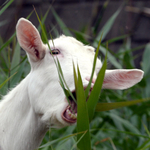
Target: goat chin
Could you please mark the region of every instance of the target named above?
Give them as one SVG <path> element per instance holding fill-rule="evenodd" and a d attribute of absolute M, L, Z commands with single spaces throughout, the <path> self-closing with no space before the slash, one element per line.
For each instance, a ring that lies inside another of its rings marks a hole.
<path fill-rule="evenodd" d="M 95 55 L 94 48 L 90 46 L 86 46 L 72 37 L 65 36 L 63 35 L 49 42 L 50 47 L 42 42 L 39 32 L 31 22 L 23 18 L 18 21 L 16 28 L 17 38 L 20 45 L 26 52 L 31 66 L 31 70 L 24 80 L 23 80 L 11 91 L 4 97 L 0 103 L 0 150 L 32 150 L 37 149 L 41 142 L 45 134 L 50 127 L 61 128 L 66 126 L 71 125 L 76 123 L 77 115 L 77 107 L 75 103 L 70 99 L 70 107 L 65 97 L 63 90 L 60 85 L 59 78 L 56 65 L 54 61 L 58 57 L 64 76 L 64 78 L 69 88 L 73 91 L 75 90 L 74 80 L 73 73 L 73 62 L 76 69 L 78 64 L 80 71 L 83 83 L 86 86 L 89 82 L 93 65 L 94 55 Z M 112 70 L 106 71 L 103 86 L 103 88 L 118 89 L 125 89 L 130 87 L 137 83 L 142 79 L 143 75 L 143 71 L 136 69 L 129 70 L 123 69 L 119 69 L 117 70 Z M 97 75 L 102 65 L 101 61 L 98 58 L 96 61 L 96 66 L 93 77 L 92 84 L 94 85 Z M 71 106 L 74 110 L 73 112 Z"/>

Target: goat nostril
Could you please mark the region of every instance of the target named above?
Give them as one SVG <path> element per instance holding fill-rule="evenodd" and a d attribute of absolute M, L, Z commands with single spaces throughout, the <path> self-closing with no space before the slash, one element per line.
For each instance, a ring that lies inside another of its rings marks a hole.
<path fill-rule="evenodd" d="M 94 77 L 92 80 L 92 83 L 95 83 L 96 79 Z M 88 77 L 84 78 L 88 81 L 90 81 L 90 77 Z"/>

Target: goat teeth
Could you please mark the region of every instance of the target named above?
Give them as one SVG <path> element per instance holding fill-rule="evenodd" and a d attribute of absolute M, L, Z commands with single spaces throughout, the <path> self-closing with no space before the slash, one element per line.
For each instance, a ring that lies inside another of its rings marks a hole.
<path fill-rule="evenodd" d="M 67 112 L 70 116 L 71 114 L 71 113 L 69 109 L 67 109 Z"/>
<path fill-rule="evenodd" d="M 67 108 L 67 112 L 70 117 L 70 118 L 75 119 L 77 119 L 77 112 L 76 114 L 70 113 L 72 112 L 68 109 Z"/>
<path fill-rule="evenodd" d="M 76 119 L 77 118 L 75 114 L 71 114 L 71 118 Z"/>

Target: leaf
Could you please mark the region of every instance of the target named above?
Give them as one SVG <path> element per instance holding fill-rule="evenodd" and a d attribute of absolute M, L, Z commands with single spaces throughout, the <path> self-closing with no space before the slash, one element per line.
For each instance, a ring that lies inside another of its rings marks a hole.
<path fill-rule="evenodd" d="M 7 76 L 3 69 L 0 67 L 0 72 L 1 76 L 0 77 L 5 76 L 3 77 L 7 77 Z"/>
<path fill-rule="evenodd" d="M 136 149 L 137 150 L 145 150 L 145 148 L 149 148 L 145 145 L 149 144 L 150 146 L 149 142 L 150 144 L 150 139 L 149 139 L 145 141 L 141 146 Z"/>
<path fill-rule="evenodd" d="M 2 15 L 2 12 L 3 14 L 5 10 L 11 5 L 14 0 L 9 0 L 11 1 L 6 1 L 6 3 L 4 7 L 0 10 L 0 15 Z"/>
<path fill-rule="evenodd" d="M 133 65 L 132 65 L 130 60 L 132 60 L 128 58 L 132 58 L 133 59 L 133 57 L 131 57 L 129 53 L 127 52 L 125 52 L 123 59 L 124 64 L 123 67 L 124 65 L 126 69 L 133 69 L 134 68 Z"/>
<path fill-rule="evenodd" d="M 106 115 L 110 117 L 116 121 L 122 123 L 123 127 L 124 126 L 130 131 L 136 134 L 140 134 L 139 130 L 134 126 L 127 120 L 124 119 L 119 116 L 115 115 L 117 114 L 110 113 L 106 113 Z"/>
<path fill-rule="evenodd" d="M 74 77 L 74 81 L 75 89 L 77 89 L 78 81 L 77 80 L 77 76 L 74 63 L 73 64 L 73 69 Z M 77 95 L 76 96 L 77 98 Z"/>
<path fill-rule="evenodd" d="M 10 87 L 12 87 L 18 83 L 21 79 L 22 73 L 23 75 L 24 68 L 26 61 L 25 61 L 22 63 L 21 64 L 19 67 L 19 69 L 17 69 L 17 74 L 12 78 L 11 82 Z"/>
<path fill-rule="evenodd" d="M 143 123 L 144 128 L 150 139 L 150 132 L 145 124 Z"/>
<path fill-rule="evenodd" d="M 94 58 L 92 71 L 90 79 L 87 87 L 86 86 L 85 95 L 86 99 L 87 99 L 89 92 L 90 88 L 91 90 L 91 85 L 93 77 L 95 70 L 97 60 L 99 49 L 101 43 L 102 35 L 101 36 L 101 37 L 99 41 L 98 45 Z"/>
<path fill-rule="evenodd" d="M 89 121 L 91 121 L 94 114 L 97 103 L 98 102 L 101 91 L 102 86 L 104 78 L 106 67 L 107 69 L 107 53 L 102 67 L 99 72 L 96 80 L 90 95 L 87 102 L 88 111 L 89 117 Z"/>
<path fill-rule="evenodd" d="M 52 12 L 57 22 L 65 35 L 70 36 L 72 36 L 71 32 L 69 30 L 62 20 L 61 19 L 57 14 L 54 9 L 51 9 Z"/>
<path fill-rule="evenodd" d="M 96 38 L 93 44 L 93 45 L 97 45 L 97 42 L 95 41 L 99 41 L 100 38 L 103 32 L 103 34 L 102 41 L 106 36 L 107 34 L 110 30 L 114 23 L 114 22 L 121 10 L 121 6 L 109 19 L 103 27 Z"/>
<path fill-rule="evenodd" d="M 67 84 L 64 77 L 63 72 L 61 68 L 60 62 L 59 61 L 57 57 L 57 62 L 58 72 L 60 75 L 60 77 L 63 83 L 62 84 L 64 83 L 65 84 L 64 89 L 66 85 L 67 90 L 67 93 L 71 96 L 75 103 L 76 103 L 76 101 L 74 97 Z M 67 95 L 66 96 L 67 98 Z"/>
<path fill-rule="evenodd" d="M 21 62 L 18 63 L 15 67 L 11 69 L 11 71 L 15 69 L 21 65 L 26 59 L 27 61 L 27 55 L 25 55 L 23 59 L 22 58 Z"/>
<path fill-rule="evenodd" d="M 53 144 L 58 142 L 69 138 L 80 134 L 84 134 L 84 132 L 80 132 L 76 133 L 63 137 L 57 139 L 49 142 L 39 147 L 39 149 L 50 146 Z"/>
<path fill-rule="evenodd" d="M 44 38 L 44 42 L 45 40 L 48 45 L 49 49 L 50 49 L 49 43 L 47 37 L 47 36 L 44 29 L 43 25 L 41 21 L 35 8 L 34 9 L 35 13 L 40 24 Z"/>
<path fill-rule="evenodd" d="M 120 40 L 122 40 L 130 36 L 128 35 L 130 34 L 126 34 L 124 35 L 118 36 L 108 40 L 108 42 L 107 40 L 108 44 L 110 44 L 116 42 Z"/>
<path fill-rule="evenodd" d="M 116 60 L 115 56 L 114 56 L 108 51 L 107 50 L 105 47 L 101 46 L 100 45 L 100 50 L 105 56 L 106 50 L 107 52 L 107 57 L 108 59 L 114 67 L 118 69 L 122 69 L 122 67 L 118 61 Z"/>
<path fill-rule="evenodd" d="M 12 69 L 13 68 L 19 64 L 20 62 L 20 49 L 21 51 L 19 43 L 17 42 L 14 52 L 12 59 L 11 66 L 11 71 Z M 16 73 L 17 67 L 14 69 L 13 70 L 11 73 L 12 75 L 15 71 Z"/>
<path fill-rule="evenodd" d="M 145 76 L 149 74 L 150 70 L 150 66 L 148 62 L 149 62 L 150 56 L 150 43 L 148 43 L 145 48 L 142 60 L 142 68 L 144 72 Z"/>
<path fill-rule="evenodd" d="M 46 12 L 41 22 L 42 24 L 42 26 L 41 25 L 41 23 L 38 27 L 38 31 L 40 32 L 41 30 L 41 26 L 42 27 L 44 23 L 47 17 L 51 7 L 49 7 L 49 8 Z"/>
<path fill-rule="evenodd" d="M 126 50 L 124 57 L 124 62 L 126 65 L 126 69 L 133 69 L 135 65 L 134 62 L 133 53 L 132 55 L 132 50 L 130 50 L 131 48 L 131 39 L 128 37 L 126 41 L 125 48 L 125 52 Z"/>
<path fill-rule="evenodd" d="M 72 146 L 71 150 L 73 150 L 73 149 L 80 141 L 85 135 L 87 132 L 86 130 L 83 135 L 82 133 L 82 137 L 81 135 L 80 139 L 78 139 L 76 143 Z"/>
<path fill-rule="evenodd" d="M 97 112 L 106 111 L 119 108 L 128 106 L 135 105 L 135 104 L 145 102 L 150 100 L 150 98 L 144 98 L 146 99 L 135 100 L 124 102 L 120 102 L 106 103 L 98 103 L 96 107 L 96 110 Z"/>
<path fill-rule="evenodd" d="M 121 7 L 114 13 L 113 17 L 112 15 L 111 17 L 104 26 L 96 38 L 93 43 L 93 46 L 96 47 L 98 46 L 98 43 L 97 40 L 98 42 L 103 32 L 103 36 L 101 40 L 103 40 L 106 36 L 107 34 L 110 30 L 113 24 L 121 9 Z M 111 64 L 115 66 L 116 68 L 121 69 L 122 67 L 117 61 L 115 57 L 110 53 L 108 51 L 107 55 L 108 59 L 111 63 Z M 102 46 L 100 46 L 100 50 L 105 56 L 106 49 Z"/>
<path fill-rule="evenodd" d="M 150 149 L 150 144 L 146 146 L 141 148 L 140 150 L 148 150 L 149 147 Z M 149 141 L 146 141 L 146 145 L 148 142 Z"/>
<path fill-rule="evenodd" d="M 16 31 L 9 39 L 6 43 L 4 43 L 0 49 L 0 52 L 11 43 L 13 39 L 16 35 Z"/>
<path fill-rule="evenodd" d="M 17 73 L 15 73 L 7 79 L 1 84 L 0 85 L 0 90 L 12 77 Z"/>
<path fill-rule="evenodd" d="M 127 131 L 123 131 L 114 129 L 108 129 L 102 128 L 104 129 L 94 129 L 90 131 L 99 130 L 101 130 L 106 132 L 107 131 L 111 131 L 119 133 L 122 133 L 134 136 L 135 138 L 135 136 L 140 137 L 147 139 L 149 139 L 150 141 L 150 138 L 148 136 L 140 134 L 136 134 L 132 132 Z"/>
<path fill-rule="evenodd" d="M 78 69 L 78 75 L 77 90 L 76 88 L 77 94 L 77 110 L 78 114 L 77 119 L 77 132 L 83 132 L 87 131 L 87 132 L 81 140 L 80 141 L 81 135 L 77 135 L 77 140 L 80 140 L 78 144 L 77 143 L 77 147 L 81 150 L 91 150 L 91 143 L 89 129 L 89 125 L 88 112 L 86 102 L 85 96 L 84 89 L 80 73 L 79 68 Z"/>

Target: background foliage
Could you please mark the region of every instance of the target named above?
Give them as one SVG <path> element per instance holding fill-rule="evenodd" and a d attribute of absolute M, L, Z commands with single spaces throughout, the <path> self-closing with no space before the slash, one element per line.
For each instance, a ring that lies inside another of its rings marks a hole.
<path fill-rule="evenodd" d="M 127 107 L 122 107 L 122 108 L 109 111 L 95 113 L 93 119 L 90 124 L 91 144 L 93 150 L 111 150 L 148 150 L 150 146 L 150 112 L 149 108 L 150 102 L 144 102 L 133 106 Z M 99 56 L 103 59 L 107 49 L 108 51 L 107 57 L 108 59 L 108 65 L 110 62 L 113 66 L 113 68 L 126 68 L 131 69 L 136 67 L 134 60 L 139 57 L 142 57 L 141 65 L 141 69 L 145 72 L 143 80 L 140 83 L 129 89 L 121 91 L 119 90 L 102 90 L 99 102 L 118 102 L 125 101 L 123 102 L 139 99 L 150 98 L 150 67 L 149 63 L 150 53 L 150 44 L 144 45 L 145 49 L 142 55 L 133 55 L 133 53 L 142 47 L 137 47 L 131 48 L 131 42 L 130 35 L 123 35 L 119 37 L 114 37 L 113 39 L 109 39 L 108 42 L 110 44 L 123 38 L 124 42 L 120 48 L 114 53 L 108 48 L 106 46 L 105 38 L 108 32 L 109 32 L 119 13 L 121 8 L 118 9 L 107 21 L 103 28 L 99 32 L 96 27 L 93 27 L 93 35 L 94 39 L 91 43 L 86 39 L 87 35 L 82 31 L 76 31 L 72 29 L 68 29 L 64 23 L 59 17 L 52 7 L 50 10 L 54 16 L 63 33 L 66 35 L 73 35 L 80 41 L 86 44 L 89 44 L 97 48 L 101 33 L 103 32 L 103 37 L 102 42 L 100 48 Z M 0 93 L 1 97 L 7 93 L 7 91 L 14 87 L 17 84 L 28 74 L 30 70 L 30 66 L 27 60 L 26 55 L 22 51 L 17 41 L 16 41 L 15 32 L 10 39 L 5 42 L 1 38 L 0 40 Z M 77 142 L 76 129 L 76 125 L 68 127 L 61 129 L 50 129 L 43 140 L 41 145 L 45 145 L 38 149 L 45 150 L 65 150 L 76 149 Z M 0 11 L 0 15 L 2 14 L 13 1 L 10 1 L 4 5 Z M 52 24 L 52 29 L 51 33 L 57 36 L 58 32 Z M 43 23 L 46 18 L 48 11 L 42 18 Z M 5 22 L 0 22 L 0 28 L 2 24 Z M 41 29 L 39 25 L 39 31 L 41 32 Z M 48 34 L 49 38 L 51 36 Z M 30 17 L 31 13 L 28 17 Z"/>

